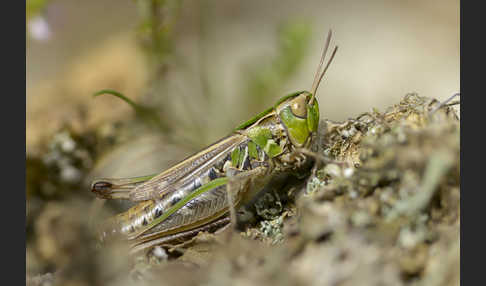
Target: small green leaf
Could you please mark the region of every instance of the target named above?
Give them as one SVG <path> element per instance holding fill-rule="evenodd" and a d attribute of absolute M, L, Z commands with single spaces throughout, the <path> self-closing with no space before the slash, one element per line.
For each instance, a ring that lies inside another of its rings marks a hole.
<path fill-rule="evenodd" d="M 117 97 L 121 99 L 133 107 L 135 110 L 136 111 L 143 109 L 144 107 L 141 106 L 137 104 L 122 94 L 114 90 L 106 89 L 102 90 L 101 90 L 93 94 L 94 97 L 96 97 L 100 95 L 109 94 Z"/>
<path fill-rule="evenodd" d="M 121 93 L 114 90 L 109 89 L 105 89 L 97 92 L 93 94 L 94 97 L 107 94 L 115 96 L 121 99 L 125 102 L 129 104 L 135 111 L 137 116 L 141 119 L 146 123 L 154 126 L 164 131 L 168 131 L 169 129 L 168 125 L 163 123 L 155 109 L 138 104 L 133 101 Z"/>

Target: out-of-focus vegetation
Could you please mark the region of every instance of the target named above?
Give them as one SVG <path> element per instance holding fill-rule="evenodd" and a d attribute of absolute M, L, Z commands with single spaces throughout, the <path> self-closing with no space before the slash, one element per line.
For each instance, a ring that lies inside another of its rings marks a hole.
<path fill-rule="evenodd" d="M 259 58 L 252 61 L 246 66 L 242 75 L 244 83 L 245 102 L 251 110 L 259 110 L 263 106 L 270 106 L 275 99 L 270 95 L 281 93 L 281 88 L 284 82 L 290 79 L 299 69 L 308 49 L 311 35 L 310 23 L 298 22 L 289 22 L 281 27 L 278 37 L 277 53 L 273 58 L 269 59 L 263 55 Z"/>
<path fill-rule="evenodd" d="M 147 1 L 137 1 L 138 8 L 141 20 L 137 30 L 138 36 L 141 42 L 141 46 L 147 51 L 148 60 L 152 65 L 154 69 L 154 76 L 161 76 L 157 71 L 163 71 L 167 59 L 173 52 L 174 47 L 173 34 L 174 26 L 178 19 L 179 11 L 181 8 L 182 2 L 173 0 L 149 0 Z"/>
<path fill-rule="evenodd" d="M 42 12 L 44 8 L 45 8 L 49 1 L 50 0 L 29 0 L 27 1 L 26 2 L 26 20 L 28 21 L 32 17 L 37 15 Z"/>

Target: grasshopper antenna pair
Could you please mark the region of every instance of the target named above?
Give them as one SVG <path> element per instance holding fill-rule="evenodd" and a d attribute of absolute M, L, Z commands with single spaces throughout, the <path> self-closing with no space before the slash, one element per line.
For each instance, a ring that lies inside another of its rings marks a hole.
<path fill-rule="evenodd" d="M 321 56 L 320 62 L 317 69 L 312 86 L 311 91 L 312 96 L 308 104 L 312 104 L 316 95 L 317 88 L 318 88 L 322 80 L 322 79 L 331 63 L 337 51 L 338 47 L 339 46 L 335 46 L 332 53 L 330 58 L 325 66 L 321 74 L 321 72 L 322 66 L 323 68 L 324 61 L 330 42 L 332 35 L 332 30 L 329 30 L 324 49 Z"/>

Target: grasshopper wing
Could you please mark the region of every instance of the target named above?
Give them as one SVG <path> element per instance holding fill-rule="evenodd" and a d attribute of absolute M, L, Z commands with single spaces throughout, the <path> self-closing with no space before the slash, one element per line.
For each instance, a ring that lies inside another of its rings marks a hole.
<path fill-rule="evenodd" d="M 197 153 L 183 160 L 174 166 L 145 182 L 134 187 L 128 194 L 130 200 L 135 201 L 140 201 L 161 198 L 166 194 L 177 189 L 194 180 L 199 176 L 209 170 L 215 163 L 224 158 L 238 145 L 249 139 L 245 136 L 240 134 L 234 134 L 220 140 Z"/>

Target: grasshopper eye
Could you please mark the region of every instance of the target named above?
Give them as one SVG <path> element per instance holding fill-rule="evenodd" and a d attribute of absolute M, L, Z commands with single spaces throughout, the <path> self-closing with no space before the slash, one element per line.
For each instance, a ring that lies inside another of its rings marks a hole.
<path fill-rule="evenodd" d="M 306 97 L 304 96 L 300 96 L 296 98 L 291 102 L 290 107 L 293 114 L 298 117 L 305 118 L 306 118 L 307 114 Z"/>

